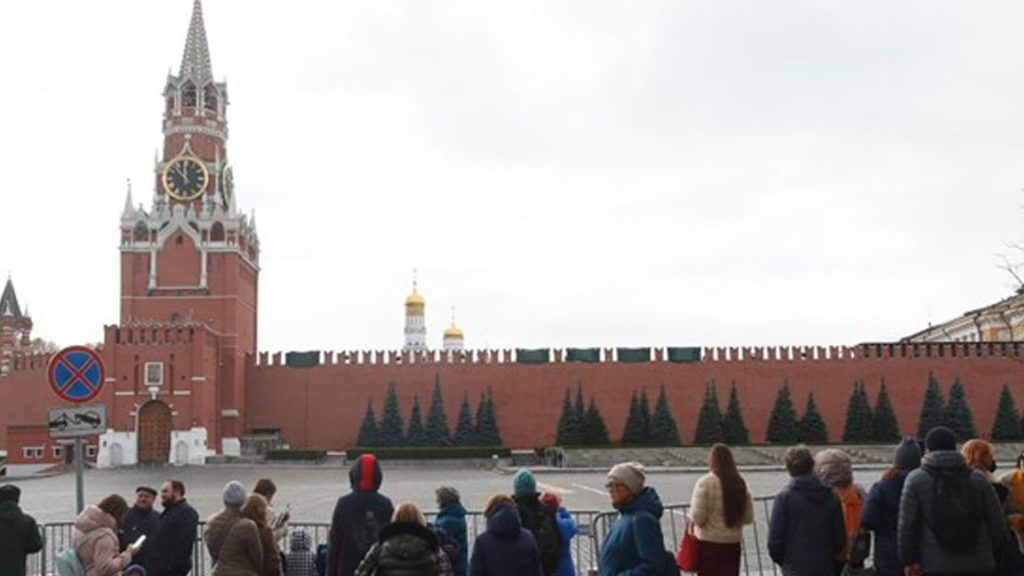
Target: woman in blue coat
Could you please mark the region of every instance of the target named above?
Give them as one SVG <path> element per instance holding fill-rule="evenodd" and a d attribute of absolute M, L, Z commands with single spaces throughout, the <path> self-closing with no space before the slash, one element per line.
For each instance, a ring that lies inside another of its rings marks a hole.
<path fill-rule="evenodd" d="M 575 576 L 576 572 L 571 552 L 571 540 L 578 533 L 578 528 L 569 512 L 562 506 L 560 498 L 556 493 L 546 492 L 541 495 L 540 500 L 545 507 L 555 512 L 556 521 L 560 535 L 560 554 L 558 566 L 553 576 Z"/>
<path fill-rule="evenodd" d="M 642 465 L 634 462 L 615 465 L 608 474 L 608 489 L 613 506 L 621 513 L 601 545 L 598 576 L 660 576 L 665 569 L 666 554 L 660 520 L 663 513 L 663 506 L 654 488 L 644 486 L 645 476 Z"/>
<path fill-rule="evenodd" d="M 518 512 L 511 498 L 505 495 L 495 495 L 489 499 L 484 511 L 487 524 L 486 531 L 475 539 L 469 567 L 469 576 L 539 576 L 543 574 L 539 550 L 536 541 L 530 532 L 522 528 Z"/>
<path fill-rule="evenodd" d="M 460 495 L 457 489 L 447 486 L 441 486 L 435 491 L 436 499 L 439 510 L 435 520 L 435 525 L 458 543 L 458 549 L 452 566 L 454 576 L 466 576 L 468 563 L 468 550 L 466 517 L 466 511 L 460 500 Z"/>
<path fill-rule="evenodd" d="M 904 572 L 898 553 L 897 540 L 897 527 L 901 496 L 907 474 L 921 465 L 921 455 L 919 447 L 913 439 L 908 438 L 903 440 L 894 453 L 893 464 L 884 474 L 882 479 L 872 486 L 865 503 L 861 518 L 862 527 L 874 532 L 874 565 L 880 576 L 902 576 Z"/>

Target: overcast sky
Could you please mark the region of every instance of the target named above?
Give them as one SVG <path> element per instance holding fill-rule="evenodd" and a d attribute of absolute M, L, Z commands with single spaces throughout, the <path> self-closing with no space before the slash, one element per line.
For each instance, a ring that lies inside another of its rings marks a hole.
<path fill-rule="evenodd" d="M 403 303 L 416 267 L 427 305 L 429 344 L 437 346 L 453 305 L 470 347 L 746 344 L 841 344 L 894 339 L 1011 294 L 1011 278 L 997 268 L 1006 241 L 1024 238 L 1024 2 L 762 1 L 713 2 L 487 1 L 450 2 L 206 0 L 204 8 L 215 76 L 229 84 L 230 151 L 240 209 L 255 209 L 263 249 L 260 283 L 260 348 L 265 350 L 390 348 L 402 345 Z M 41 336 L 63 345 L 102 339 L 101 325 L 118 322 L 118 228 L 127 177 L 133 180 L 136 200 L 150 201 L 166 72 L 179 67 L 192 0 L 54 0 L 5 4 L 0 27 L 0 187 L 3 195 L 0 268 L 9 270 Z"/>

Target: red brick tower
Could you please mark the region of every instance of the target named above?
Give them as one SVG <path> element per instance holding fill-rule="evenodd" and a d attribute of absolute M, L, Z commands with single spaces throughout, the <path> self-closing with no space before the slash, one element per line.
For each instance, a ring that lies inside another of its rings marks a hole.
<path fill-rule="evenodd" d="M 139 461 L 180 461 L 174 431 L 206 430 L 211 450 L 233 453 L 243 429 L 245 356 L 256 351 L 259 244 L 254 221 L 237 211 L 232 173 L 227 147 L 228 127 L 226 117 L 228 96 L 226 84 L 214 80 L 200 0 L 195 0 L 179 74 L 167 76 L 162 126 L 164 137 L 162 157 L 156 162 L 153 200 L 149 210 L 133 205 L 130 186 L 121 220 L 121 287 L 120 326 L 107 328 L 107 364 L 116 379 L 114 429 L 138 431 L 136 451 Z M 130 463 L 132 447 L 125 445 L 121 463 Z M 165 438 L 169 422 L 172 429 L 170 446 Z M 186 444 L 199 437 L 183 437 Z M 194 456 L 196 446 L 186 446 Z"/>
<path fill-rule="evenodd" d="M 11 278 L 8 279 L 0 298 L 0 375 L 7 374 L 10 370 L 14 356 L 27 352 L 31 344 L 31 332 L 33 325 L 31 318 L 27 312 L 23 313 L 17 298 Z"/>

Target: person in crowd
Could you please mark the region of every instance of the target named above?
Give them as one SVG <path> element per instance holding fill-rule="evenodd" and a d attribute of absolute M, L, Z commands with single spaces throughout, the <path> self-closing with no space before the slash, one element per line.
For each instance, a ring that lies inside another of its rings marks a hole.
<path fill-rule="evenodd" d="M 611 468 L 607 476 L 607 487 L 613 507 L 619 512 L 619 516 L 611 527 L 600 550 L 598 576 L 654 576 L 662 574 L 667 560 L 660 520 L 664 511 L 660 498 L 654 488 L 645 486 L 645 473 L 642 465 L 635 462 L 620 463 Z"/>
<path fill-rule="evenodd" d="M 276 512 L 273 507 L 273 498 L 277 491 L 276 485 L 270 478 L 261 478 L 256 483 L 253 489 L 253 493 L 262 495 L 266 500 L 268 504 L 268 524 L 272 529 L 276 541 L 281 541 L 287 532 L 287 525 L 291 517 L 290 509 L 286 509 L 280 513 Z"/>
<path fill-rule="evenodd" d="M 540 553 L 545 576 L 552 576 L 558 567 L 561 547 L 560 536 L 555 516 L 556 511 L 547 509 L 541 505 L 535 479 L 532 473 L 526 469 L 521 469 L 513 476 L 513 498 L 523 526 L 535 536 Z"/>
<path fill-rule="evenodd" d="M 328 576 L 353 576 L 355 569 L 374 543 L 378 541 L 382 529 L 390 522 L 394 509 L 390 499 L 378 492 L 384 477 L 378 461 L 372 454 L 363 454 L 354 462 L 349 473 L 351 492 L 339 498 L 333 512 L 328 541 Z"/>
<path fill-rule="evenodd" d="M 880 576 L 903 576 L 903 567 L 898 554 L 897 545 L 897 530 L 900 502 L 904 485 L 908 474 L 919 467 L 921 462 L 921 454 L 916 441 L 912 438 L 904 438 L 894 452 L 892 464 L 885 472 L 880 480 L 871 487 L 865 502 L 861 518 L 862 527 L 874 533 L 874 567 Z"/>
<path fill-rule="evenodd" d="M 458 546 L 452 566 L 454 576 L 466 576 L 468 565 L 468 546 L 466 516 L 466 511 L 461 502 L 461 496 L 456 488 L 448 486 L 441 486 L 435 490 L 436 502 L 439 510 L 435 519 L 436 526 L 455 541 Z"/>
<path fill-rule="evenodd" d="M 540 501 L 544 507 L 554 511 L 560 536 L 560 556 L 558 565 L 555 572 L 555 576 L 575 576 L 576 571 L 571 552 L 571 542 L 578 532 L 578 528 L 570 513 L 562 504 L 561 498 L 555 492 L 545 492 L 541 494 Z"/>
<path fill-rule="evenodd" d="M 251 493 L 246 499 L 240 510 L 241 518 L 251 520 L 256 526 L 262 551 L 262 558 L 260 576 L 283 576 L 282 557 L 272 530 L 268 523 L 268 505 L 265 498 L 261 494 Z"/>
<path fill-rule="evenodd" d="M 372 546 L 356 570 L 356 576 L 451 576 L 452 570 L 447 554 L 441 549 L 436 534 L 428 528 L 424 514 L 413 504 L 405 501 L 396 508 L 390 524 L 381 531 L 379 541 Z"/>
<path fill-rule="evenodd" d="M 168 480 L 163 483 L 160 490 L 160 496 L 163 509 L 156 527 L 151 536 L 145 544 L 146 554 L 144 566 L 148 576 L 185 576 L 192 571 L 192 554 L 198 526 L 198 513 L 185 499 L 186 487 L 180 480 Z"/>
<path fill-rule="evenodd" d="M 153 507 L 157 492 L 154 488 L 147 486 L 140 486 L 135 490 L 136 498 L 135 503 L 128 511 L 125 517 L 119 540 L 120 550 L 124 551 L 142 536 L 150 537 L 160 517 Z M 138 551 L 134 558 L 135 562 L 140 563 L 144 562 L 144 549 Z"/>
<path fill-rule="evenodd" d="M 961 453 L 968 467 L 979 471 L 989 482 L 995 491 L 1000 505 L 1004 505 L 1009 493 L 1008 488 L 998 480 L 994 474 L 997 469 L 997 466 L 991 444 L 985 440 L 977 439 L 971 439 L 964 443 L 961 449 Z"/>
<path fill-rule="evenodd" d="M 694 532 L 699 543 L 698 566 L 697 573 L 701 576 L 736 576 L 740 569 L 741 544 L 743 540 L 743 525 L 753 523 L 753 502 L 745 481 L 739 473 L 731 450 L 723 444 L 714 444 L 709 452 L 708 460 L 709 473 L 699 479 L 693 489 L 689 517 L 695 528 Z"/>
<path fill-rule="evenodd" d="M 768 550 L 773 561 L 782 567 L 784 576 L 820 576 L 833 573 L 833 558 L 846 546 L 846 534 L 843 514 L 840 502 L 831 488 L 814 475 L 814 459 L 808 447 L 800 445 L 787 449 L 783 461 L 792 480 L 776 495 L 769 523 L 768 538 Z"/>
<path fill-rule="evenodd" d="M 483 512 L 486 523 L 486 531 L 475 538 L 469 564 L 469 576 L 543 576 L 543 571 L 539 550 L 533 534 L 523 529 L 515 502 L 507 495 L 493 495 L 488 499 Z"/>
<path fill-rule="evenodd" d="M 12 484 L 0 485 L 0 574 L 15 576 L 26 576 L 26 556 L 39 552 L 43 545 L 41 534 L 35 520 L 32 516 L 25 514 L 19 506 L 21 491 L 18 487 Z"/>
<path fill-rule="evenodd" d="M 230 481 L 223 487 L 222 498 L 224 509 L 210 517 L 206 522 L 203 536 L 206 547 L 214 566 L 216 566 L 224 543 L 231 529 L 240 518 L 240 508 L 244 504 L 246 496 L 245 488 L 240 482 Z"/>
<path fill-rule="evenodd" d="M 926 451 L 920 468 L 909 473 L 905 482 L 900 505 L 898 525 L 898 551 L 906 576 L 919 576 L 923 574 L 991 574 L 995 567 L 995 554 L 1005 535 L 1005 521 L 994 490 L 984 475 L 968 466 L 962 455 L 957 452 L 954 433 L 946 427 L 936 427 L 929 431 L 925 440 Z"/>
<path fill-rule="evenodd" d="M 1003 475 L 1000 479 L 1001 484 L 1006 487 L 1007 493 L 1005 504 L 1008 526 L 1012 531 L 1018 543 L 1019 550 L 1024 553 L 1024 514 L 1024 451 L 1017 456 L 1015 468 Z"/>
<path fill-rule="evenodd" d="M 289 549 L 285 556 L 286 576 L 317 576 L 316 555 L 312 548 L 312 538 L 309 533 L 302 529 L 292 530 L 289 539 Z"/>
<path fill-rule="evenodd" d="M 822 481 L 834 491 L 840 502 L 843 514 L 847 545 L 834 557 L 834 568 L 835 576 L 840 576 L 847 562 L 855 568 L 861 568 L 869 550 L 857 550 L 855 544 L 857 535 L 860 530 L 860 519 L 867 491 L 853 481 L 852 461 L 848 453 L 840 449 L 830 448 L 818 452 L 815 456 L 814 472 Z"/>
<path fill-rule="evenodd" d="M 72 547 L 81 565 L 85 570 L 85 576 L 120 576 L 122 572 L 131 562 L 138 549 L 133 543 L 124 552 L 120 551 L 118 532 L 122 529 L 124 520 L 128 511 L 128 505 L 122 496 L 114 494 L 104 498 L 99 504 L 87 507 L 76 518 L 72 535 Z"/>

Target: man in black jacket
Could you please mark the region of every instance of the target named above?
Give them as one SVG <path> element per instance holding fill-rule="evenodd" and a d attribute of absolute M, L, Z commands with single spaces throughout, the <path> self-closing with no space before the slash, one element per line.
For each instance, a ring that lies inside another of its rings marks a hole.
<path fill-rule="evenodd" d="M 561 539 L 555 515 L 558 511 L 549 509 L 540 502 L 540 495 L 537 491 L 536 481 L 532 473 L 526 469 L 521 469 L 513 476 L 513 499 L 522 523 L 522 527 L 530 531 L 536 539 L 540 554 L 544 576 L 552 576 L 557 570 L 561 554 Z"/>
<path fill-rule="evenodd" d="M 17 486 L 9 484 L 0 487 L 0 574 L 14 576 L 24 576 L 26 572 L 26 559 L 27 555 L 39 552 L 43 544 L 40 532 L 36 522 L 31 516 L 25 514 L 18 505 L 21 491 Z"/>
<path fill-rule="evenodd" d="M 186 576 L 192 569 L 193 548 L 197 538 L 198 514 L 185 499 L 185 485 L 179 480 L 168 480 L 162 485 L 160 493 L 163 510 L 156 528 L 142 548 L 147 553 L 144 565 L 148 576 Z"/>
<path fill-rule="evenodd" d="M 148 539 L 152 534 L 159 520 L 159 514 L 152 508 L 158 492 L 153 488 L 148 486 L 141 486 L 136 489 L 136 502 L 126 514 L 120 536 L 120 548 L 123 552 L 141 536 L 145 535 Z M 145 564 L 144 548 L 134 558 L 134 563 Z"/>
<path fill-rule="evenodd" d="M 381 532 L 389 523 L 394 510 L 391 500 L 378 493 L 383 477 L 380 466 L 373 454 L 363 454 L 355 462 L 350 470 L 349 476 L 352 492 L 338 499 L 333 513 L 329 536 L 327 576 L 352 576 L 361 561 L 371 547 L 378 541 Z"/>

